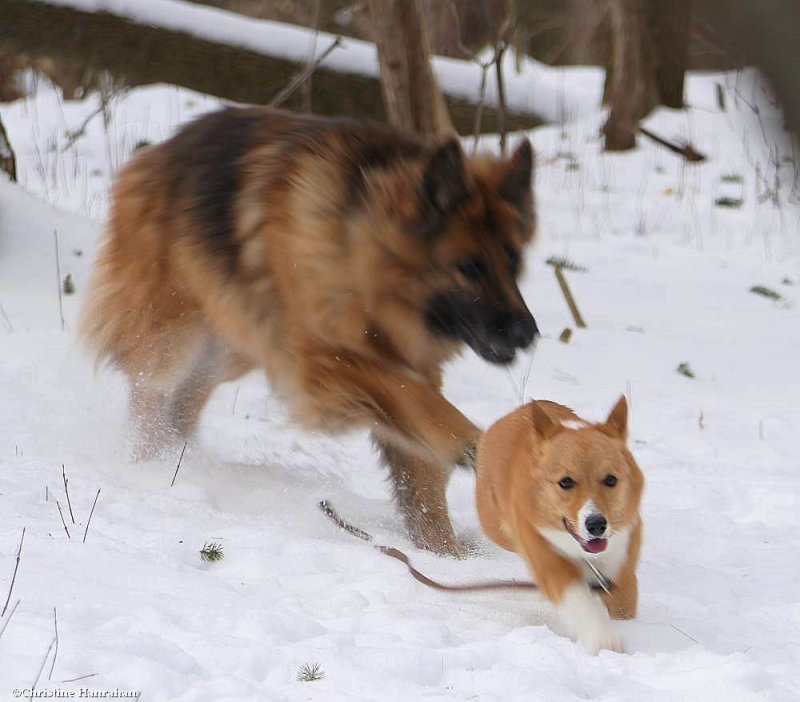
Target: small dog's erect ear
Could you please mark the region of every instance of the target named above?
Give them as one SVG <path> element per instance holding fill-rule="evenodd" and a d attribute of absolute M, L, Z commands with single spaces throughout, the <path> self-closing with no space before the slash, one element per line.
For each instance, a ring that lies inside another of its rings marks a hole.
<path fill-rule="evenodd" d="M 628 407 L 626 399 L 623 394 L 617 402 L 606 420 L 605 424 L 615 434 L 624 440 L 627 439 L 628 429 Z"/>
<path fill-rule="evenodd" d="M 557 434 L 563 428 L 561 424 L 553 420 L 536 401 L 530 403 L 530 416 L 537 434 L 546 440 L 551 438 Z"/>
<path fill-rule="evenodd" d="M 434 234 L 437 227 L 443 225 L 447 217 L 469 198 L 464 156 L 458 140 L 451 139 L 440 146 L 432 155 L 426 167 L 423 179 L 421 196 L 426 221 Z"/>
<path fill-rule="evenodd" d="M 533 147 L 527 138 L 520 143 L 511 156 L 506 176 L 501 185 L 500 192 L 502 197 L 519 208 L 530 193 L 532 185 L 533 163 Z"/>

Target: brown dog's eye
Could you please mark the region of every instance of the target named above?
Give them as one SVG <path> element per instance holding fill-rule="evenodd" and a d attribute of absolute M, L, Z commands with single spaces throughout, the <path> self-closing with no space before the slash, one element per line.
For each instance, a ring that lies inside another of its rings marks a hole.
<path fill-rule="evenodd" d="M 461 259 L 456 263 L 456 267 L 459 272 L 467 278 L 471 280 L 477 280 L 485 276 L 488 271 L 488 266 L 486 261 L 482 258 L 478 256 L 471 256 Z"/>
<path fill-rule="evenodd" d="M 558 481 L 559 487 L 565 490 L 568 490 L 574 487 L 577 483 L 570 477 L 565 477 Z"/>
<path fill-rule="evenodd" d="M 612 475 L 608 474 L 605 478 L 604 477 L 603 484 L 609 487 L 612 487 L 616 485 L 618 481 L 616 477 Z"/>

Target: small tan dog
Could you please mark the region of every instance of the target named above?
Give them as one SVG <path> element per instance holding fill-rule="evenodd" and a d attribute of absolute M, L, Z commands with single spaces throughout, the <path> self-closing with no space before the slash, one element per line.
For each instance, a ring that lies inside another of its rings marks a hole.
<path fill-rule="evenodd" d="M 561 621 L 586 650 L 595 653 L 602 649 L 622 650 L 621 642 L 609 619 L 628 619 L 636 616 L 638 589 L 635 570 L 641 546 L 642 530 L 639 508 L 644 482 L 643 474 L 626 446 L 628 409 L 625 397 L 621 397 L 604 423 L 591 424 L 566 407 L 549 401 L 533 401 L 502 418 L 485 433 L 479 445 L 477 464 L 477 505 L 483 530 L 497 544 L 524 557 L 542 593 L 555 604 Z M 597 594 L 592 590 L 602 590 L 601 579 L 610 591 Z"/>

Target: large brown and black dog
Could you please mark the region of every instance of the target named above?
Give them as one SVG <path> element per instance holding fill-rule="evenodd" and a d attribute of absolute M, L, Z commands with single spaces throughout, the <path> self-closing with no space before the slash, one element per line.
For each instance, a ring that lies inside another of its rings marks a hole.
<path fill-rule="evenodd" d="M 396 497 L 411 535 L 417 545 L 440 553 L 461 554 L 447 514 L 446 485 L 453 464 L 472 465 L 479 430 L 441 395 L 442 366 L 465 343 L 490 362 L 504 364 L 532 342 L 538 330 L 517 286 L 523 246 L 533 238 L 532 149 L 524 140 L 508 161 L 486 156 L 467 160 L 455 139 L 432 147 L 385 127 L 350 120 L 303 117 L 267 108 L 225 109 L 196 120 L 166 142 L 141 152 L 121 173 L 114 188 L 112 213 L 84 311 L 82 333 L 103 360 L 109 360 L 129 377 L 131 413 L 138 426 L 137 453 L 145 459 L 171 440 L 190 435 L 211 392 L 219 384 L 260 366 L 303 425 L 329 431 L 369 427 L 390 469 Z"/>

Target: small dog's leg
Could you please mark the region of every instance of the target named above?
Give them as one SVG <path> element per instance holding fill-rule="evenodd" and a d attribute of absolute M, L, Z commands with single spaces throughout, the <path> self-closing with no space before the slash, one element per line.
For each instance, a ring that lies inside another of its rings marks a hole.
<path fill-rule="evenodd" d="M 557 607 L 560 619 L 584 649 L 593 654 L 605 649 L 623 653 L 622 641 L 613 626 L 607 609 L 602 599 L 591 592 L 584 582 L 576 582 L 565 589 L 558 602 Z"/>
<path fill-rule="evenodd" d="M 442 555 L 465 557 L 465 549 L 455 536 L 448 513 L 446 490 L 450 469 L 434 462 L 429 462 L 405 452 L 380 440 L 375 439 L 389 468 L 393 484 L 395 499 L 404 518 L 405 524 L 415 545 Z"/>
<path fill-rule="evenodd" d="M 624 572 L 615 580 L 613 590 L 608 594 L 603 593 L 601 596 L 607 607 L 611 618 L 616 619 L 631 619 L 635 618 L 637 612 L 638 596 L 638 581 L 635 573 L 631 568 L 630 572 Z"/>
<path fill-rule="evenodd" d="M 602 648 L 622 652 L 622 643 L 614 629 L 603 599 L 592 593 L 583 578 L 583 574 L 576 564 L 555 551 L 538 530 L 524 521 L 519 521 L 514 528 L 517 541 L 517 550 L 526 560 L 542 593 L 556 605 L 561 621 L 584 649 L 595 655 Z"/>

